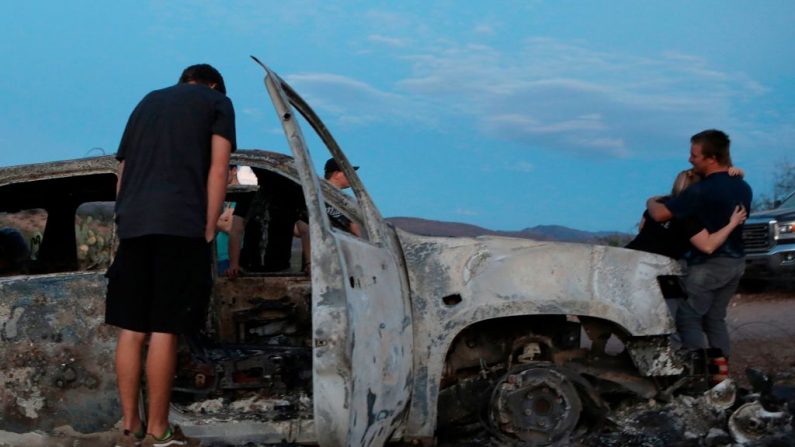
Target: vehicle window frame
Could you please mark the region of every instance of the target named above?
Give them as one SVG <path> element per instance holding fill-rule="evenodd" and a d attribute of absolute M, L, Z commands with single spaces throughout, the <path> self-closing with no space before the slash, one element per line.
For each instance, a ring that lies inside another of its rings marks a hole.
<path fill-rule="evenodd" d="M 20 166 L 6 169 L 16 175 L 6 177 L 0 184 L 0 197 L 13 198 L 0 204 L 0 212 L 13 214 L 31 210 L 42 210 L 46 215 L 41 233 L 41 239 L 36 259 L 31 259 L 29 254 L 24 267 L 21 271 L 2 277 L 15 276 L 35 277 L 45 275 L 105 272 L 112 261 L 117 243 L 115 223 L 111 217 L 106 238 L 102 238 L 103 245 L 107 242 L 107 260 L 98 268 L 86 269 L 80 258 L 80 247 L 78 223 L 78 210 L 86 204 L 101 202 L 115 203 L 117 177 L 117 171 L 104 169 L 100 170 L 71 171 L 66 173 L 55 172 L 50 175 L 36 171 L 30 166 Z M 64 165 L 64 161 L 52 164 L 56 170 Z M 64 241 L 61 237 L 67 234 L 72 234 Z M 70 254 L 73 243 L 74 255 Z"/>

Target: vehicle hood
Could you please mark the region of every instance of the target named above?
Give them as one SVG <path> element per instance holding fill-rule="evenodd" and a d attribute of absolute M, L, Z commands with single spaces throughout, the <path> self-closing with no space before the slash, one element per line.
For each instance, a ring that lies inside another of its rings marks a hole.
<path fill-rule="evenodd" d="M 780 209 L 775 209 L 759 211 L 751 213 L 748 219 L 759 220 L 770 220 L 774 219 L 781 220 L 795 220 L 795 208 L 782 208 Z"/>
<path fill-rule="evenodd" d="M 607 319 L 618 324 L 634 335 L 654 335 L 674 332 L 674 326 L 657 281 L 657 276 L 682 273 L 678 263 L 669 258 L 628 249 L 584 244 L 555 242 L 488 236 L 473 238 L 425 237 L 398 230 L 407 266 L 416 321 L 444 325 L 446 329 L 454 331 L 480 320 L 516 315 L 558 314 L 589 316 Z"/>

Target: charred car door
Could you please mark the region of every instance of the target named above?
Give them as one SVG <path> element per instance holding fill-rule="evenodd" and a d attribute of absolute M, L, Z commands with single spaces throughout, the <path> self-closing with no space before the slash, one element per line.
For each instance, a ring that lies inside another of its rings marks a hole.
<path fill-rule="evenodd" d="M 318 442 L 322 447 L 383 445 L 402 425 L 410 393 L 412 331 L 408 284 L 398 242 L 394 230 L 386 225 L 348 160 L 318 117 L 296 92 L 273 72 L 266 68 L 265 84 L 289 143 L 304 191 L 309 218 L 311 247 L 314 417 Z M 325 207 L 343 196 L 326 182 L 321 182 L 314 172 L 309 152 L 293 110 L 298 111 L 314 129 L 348 178 L 354 193 L 361 216 L 351 216 L 362 224 L 361 238 L 332 227 Z"/>
<path fill-rule="evenodd" d="M 86 433 L 110 429 L 118 420 L 118 404 L 113 364 L 116 330 L 103 324 L 106 281 L 104 277 L 114 243 L 112 217 L 117 163 L 111 156 L 91 159 L 4 168 L 0 174 L 0 227 L 17 235 L 22 250 L 12 269 L 0 268 L 0 431 L 22 433 L 38 430 L 51 433 L 56 427 L 68 426 L 77 431 Z"/>

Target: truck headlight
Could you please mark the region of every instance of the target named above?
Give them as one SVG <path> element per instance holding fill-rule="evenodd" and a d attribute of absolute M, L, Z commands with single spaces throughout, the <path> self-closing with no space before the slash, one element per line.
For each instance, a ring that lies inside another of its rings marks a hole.
<path fill-rule="evenodd" d="M 785 222 L 780 222 L 776 223 L 776 228 L 775 233 L 777 239 L 795 239 L 795 221 L 789 221 Z"/>

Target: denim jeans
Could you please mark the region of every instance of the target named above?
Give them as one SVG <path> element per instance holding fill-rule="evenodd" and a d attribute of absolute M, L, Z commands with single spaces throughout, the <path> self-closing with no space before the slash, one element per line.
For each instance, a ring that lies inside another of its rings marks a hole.
<path fill-rule="evenodd" d="M 729 356 L 730 352 L 729 334 L 725 321 L 728 305 L 737 288 L 745 269 L 745 258 L 713 257 L 700 264 L 689 265 L 687 273 L 683 280 L 683 285 L 688 298 L 678 305 L 676 316 L 676 325 L 683 345 L 689 349 L 712 348 L 720 348 L 725 356 Z"/>

